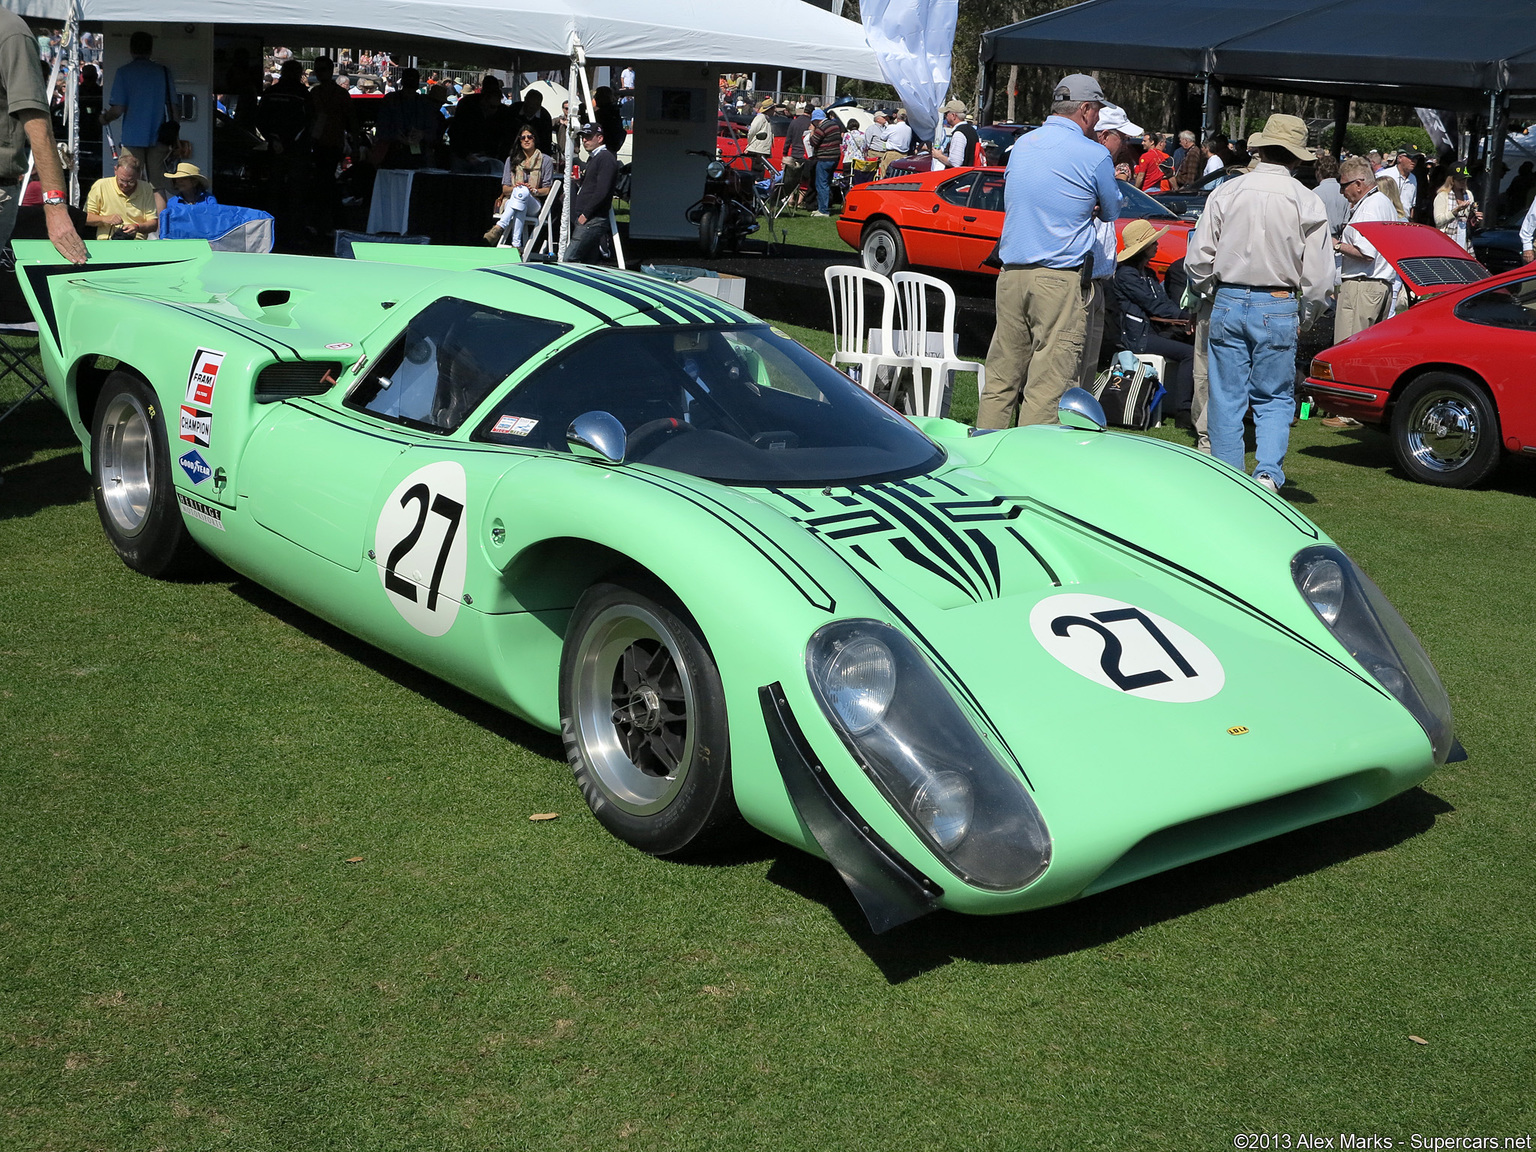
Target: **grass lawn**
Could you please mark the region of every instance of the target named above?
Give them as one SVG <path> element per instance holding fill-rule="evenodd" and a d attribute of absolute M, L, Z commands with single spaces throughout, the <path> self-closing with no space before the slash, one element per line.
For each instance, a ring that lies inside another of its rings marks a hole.
<path fill-rule="evenodd" d="M 876 938 L 828 866 L 762 839 L 706 864 L 660 863 L 621 845 L 588 815 L 553 739 L 374 651 L 228 572 L 193 584 L 149 581 L 126 570 L 104 539 L 68 428 L 49 402 L 31 401 L 0 435 L 0 1147 L 6 1150 L 697 1149 L 1221 1149 L 1241 1131 L 1297 1135 L 1517 1136 L 1535 1133 L 1535 746 L 1530 665 L 1536 469 L 1510 465 L 1486 491 L 1446 492 L 1401 480 L 1381 436 L 1300 425 L 1293 438 L 1293 497 L 1366 568 L 1416 628 L 1448 683 L 1469 757 L 1389 804 L 1061 908 L 990 920 L 937 914 Z M 957 388 L 957 412 L 974 412 L 974 385 Z M 823 333 L 794 332 L 825 352 Z"/>

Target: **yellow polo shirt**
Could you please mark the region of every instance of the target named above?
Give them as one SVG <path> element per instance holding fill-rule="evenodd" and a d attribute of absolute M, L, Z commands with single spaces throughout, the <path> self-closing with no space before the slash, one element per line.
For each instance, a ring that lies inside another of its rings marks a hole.
<path fill-rule="evenodd" d="M 92 185 L 86 201 L 86 213 L 99 216 L 118 215 L 126 222 L 140 224 L 152 219 L 157 213 L 153 190 L 148 181 L 141 178 L 132 195 L 125 198 L 114 177 L 108 176 L 97 181 Z M 112 239 L 114 229 L 110 226 L 98 225 L 96 239 L 101 240 Z M 141 234 L 135 234 L 135 239 L 146 238 Z"/>

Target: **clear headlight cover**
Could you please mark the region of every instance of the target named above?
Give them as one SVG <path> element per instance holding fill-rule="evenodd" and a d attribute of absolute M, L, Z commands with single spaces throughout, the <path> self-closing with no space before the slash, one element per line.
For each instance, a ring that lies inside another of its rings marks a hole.
<path fill-rule="evenodd" d="M 707 180 L 716 181 L 723 179 L 726 171 L 726 166 L 721 160 L 714 160 L 707 165 L 706 172 Z"/>
<path fill-rule="evenodd" d="M 1304 549 L 1292 559 L 1293 578 L 1304 599 L 1356 661 L 1414 716 L 1429 737 L 1436 764 L 1444 764 L 1453 744 L 1453 719 L 1448 696 L 1429 658 L 1408 625 L 1373 582 L 1337 548 L 1319 545 Z"/>
<path fill-rule="evenodd" d="M 813 636 L 807 650 L 808 675 L 819 704 L 853 756 L 931 851 L 962 879 L 976 887 L 1000 891 L 1020 889 L 1038 877 L 1050 862 L 1050 835 L 1018 772 L 1002 763 L 913 643 L 896 629 L 874 620 L 852 620 L 826 625 Z"/>

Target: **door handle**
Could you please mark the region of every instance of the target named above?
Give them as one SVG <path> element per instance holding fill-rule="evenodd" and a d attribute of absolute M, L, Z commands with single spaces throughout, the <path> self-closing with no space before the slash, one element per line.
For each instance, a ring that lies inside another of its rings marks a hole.
<path fill-rule="evenodd" d="M 968 215 L 963 217 L 964 222 L 974 222 L 977 220 L 977 216 Z"/>
<path fill-rule="evenodd" d="M 940 209 L 940 204 L 934 204 L 931 209 L 931 213 L 938 213 Z"/>

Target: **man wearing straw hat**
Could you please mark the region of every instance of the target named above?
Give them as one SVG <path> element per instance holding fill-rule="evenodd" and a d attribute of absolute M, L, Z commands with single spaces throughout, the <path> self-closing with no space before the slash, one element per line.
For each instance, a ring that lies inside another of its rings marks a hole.
<path fill-rule="evenodd" d="M 1311 160 L 1305 123 L 1297 117 L 1275 113 L 1253 140 L 1258 158 L 1253 170 L 1229 179 L 1212 192 L 1190 240 L 1186 266 L 1191 287 L 1210 302 L 1208 424 L 1212 455 L 1240 471 L 1246 471 L 1242 420 L 1250 405 L 1254 411 L 1257 451 L 1254 480 L 1275 492 L 1286 480 L 1282 465 L 1294 412 L 1295 357 L 1299 328 L 1322 310 L 1335 276 L 1326 209 L 1319 197 L 1294 179 L 1293 172 L 1303 160 Z"/>

